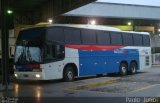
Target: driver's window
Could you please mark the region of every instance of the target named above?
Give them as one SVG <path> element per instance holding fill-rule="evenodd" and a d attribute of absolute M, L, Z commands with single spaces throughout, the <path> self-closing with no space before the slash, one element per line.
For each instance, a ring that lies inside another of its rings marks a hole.
<path fill-rule="evenodd" d="M 64 46 L 62 45 L 57 45 L 55 46 L 56 54 L 57 59 L 63 59 L 64 57 Z"/>
<path fill-rule="evenodd" d="M 54 59 L 55 59 L 55 55 L 54 57 L 53 52 L 54 51 L 56 50 L 53 50 L 52 45 L 48 44 L 47 46 L 46 44 L 45 55 L 45 59 L 49 60 Z"/>
<path fill-rule="evenodd" d="M 54 60 L 63 59 L 64 57 L 64 46 L 63 45 L 59 45 L 47 44 L 45 48 L 46 48 L 45 51 L 45 59 L 48 60 Z"/>

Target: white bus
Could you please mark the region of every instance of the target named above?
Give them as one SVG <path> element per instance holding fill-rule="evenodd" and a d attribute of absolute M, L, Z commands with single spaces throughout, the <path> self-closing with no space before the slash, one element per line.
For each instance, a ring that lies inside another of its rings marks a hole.
<path fill-rule="evenodd" d="M 135 74 L 139 70 L 151 67 L 151 56 L 150 37 L 149 33 L 141 32 L 122 31 L 116 28 L 102 26 L 92 25 L 82 25 L 60 24 L 51 25 L 39 27 L 28 28 L 21 30 L 16 43 L 15 62 L 15 75 L 17 79 L 40 80 L 63 79 L 66 81 L 72 81 L 76 77 L 104 74 L 113 73 L 119 73 L 122 75 L 131 74 Z"/>

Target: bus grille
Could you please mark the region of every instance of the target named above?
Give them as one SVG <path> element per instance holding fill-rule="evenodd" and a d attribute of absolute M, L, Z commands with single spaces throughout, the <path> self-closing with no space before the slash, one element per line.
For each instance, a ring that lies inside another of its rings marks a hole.
<path fill-rule="evenodd" d="M 145 65 L 147 66 L 151 65 L 149 63 L 149 56 L 146 56 L 145 59 Z"/>

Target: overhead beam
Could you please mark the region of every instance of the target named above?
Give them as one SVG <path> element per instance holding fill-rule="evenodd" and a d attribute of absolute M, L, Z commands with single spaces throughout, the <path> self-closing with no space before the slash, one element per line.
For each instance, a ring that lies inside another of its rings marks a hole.
<path fill-rule="evenodd" d="M 45 22 L 50 18 L 55 18 L 53 17 L 58 16 L 64 13 L 79 7 L 95 1 L 97 0 L 26 0 L 21 0 L 16 2 L 16 0 L 12 0 L 15 2 L 10 3 L 14 11 L 15 16 L 14 17 L 16 21 L 14 21 L 18 24 L 35 24 L 39 22 Z"/>

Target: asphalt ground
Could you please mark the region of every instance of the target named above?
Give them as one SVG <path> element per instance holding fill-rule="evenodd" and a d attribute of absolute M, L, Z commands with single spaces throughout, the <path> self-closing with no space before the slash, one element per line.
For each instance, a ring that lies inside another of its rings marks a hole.
<path fill-rule="evenodd" d="M 0 92 L 0 97 L 5 97 L 3 96 L 12 97 L 32 98 L 32 97 L 37 99 L 35 100 L 38 100 L 43 97 L 47 98 L 60 97 L 68 98 L 77 97 L 85 98 L 87 97 L 91 97 L 91 100 L 96 98 L 97 97 L 106 97 L 112 100 L 116 97 L 117 98 L 123 99 L 127 97 L 140 97 L 138 98 L 147 97 L 154 97 L 152 98 L 160 97 L 160 66 L 151 66 L 153 67 L 142 72 L 138 72 L 137 74 L 133 75 L 129 75 L 122 77 L 116 74 L 100 76 L 99 77 L 95 76 L 89 77 L 79 78 L 72 82 L 64 82 L 61 80 L 41 81 L 31 81 L 15 80 L 15 78 L 11 76 L 11 81 L 12 81 L 10 85 L 14 88 L 8 91 Z M 159 103 L 160 101 L 156 100 L 159 101 L 154 103 Z"/>

